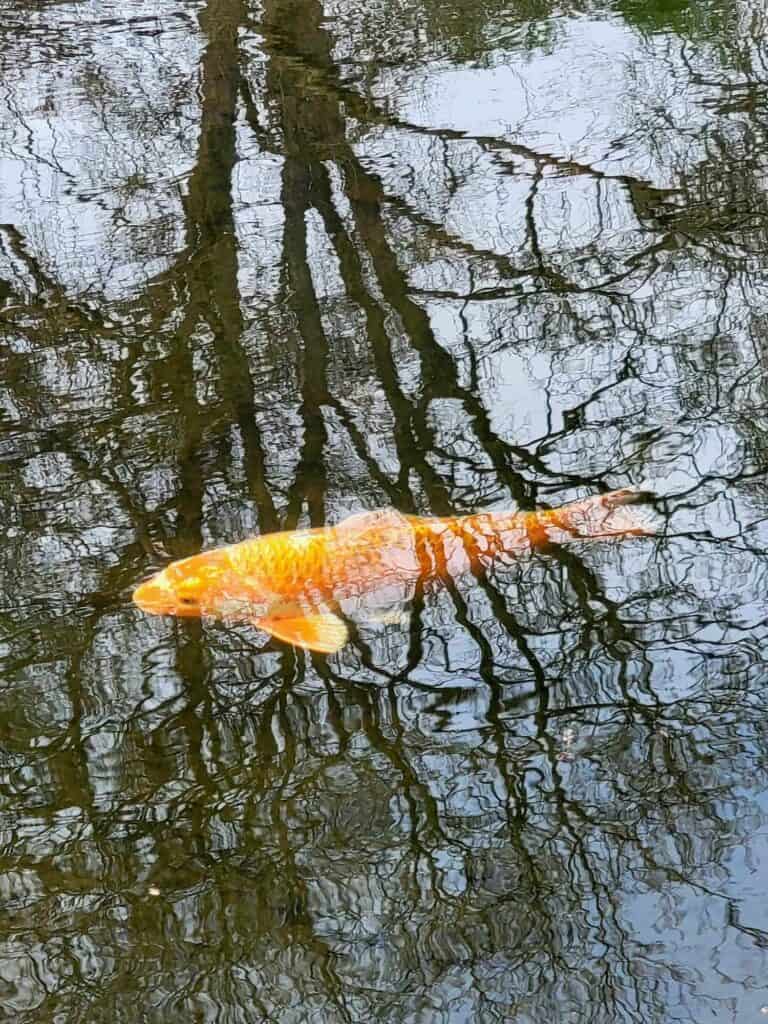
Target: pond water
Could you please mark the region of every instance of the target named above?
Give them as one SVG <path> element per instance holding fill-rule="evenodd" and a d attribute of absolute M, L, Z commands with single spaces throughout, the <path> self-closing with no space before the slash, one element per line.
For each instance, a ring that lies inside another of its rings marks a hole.
<path fill-rule="evenodd" d="M 768 608 L 768 14 L 760 0 L 518 0 L 379 0 L 270 0 L 2 2 L 0 32 L 0 1018 L 24 1024 L 319 1022 L 589 1024 L 762 1021 L 768 1011 L 768 655 L 764 654 Z M 336 656 L 307 655 L 247 626 L 143 616 L 129 601 L 133 586 L 171 559 L 275 529 L 337 522 L 352 512 L 383 507 L 430 515 L 546 506 L 625 485 L 654 490 L 662 529 L 656 539 L 564 546 L 414 603 L 403 621 L 371 625 Z"/>

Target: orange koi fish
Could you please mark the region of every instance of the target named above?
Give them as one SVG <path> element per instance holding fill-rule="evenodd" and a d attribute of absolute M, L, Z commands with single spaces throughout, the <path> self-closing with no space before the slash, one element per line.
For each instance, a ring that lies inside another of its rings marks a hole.
<path fill-rule="evenodd" d="M 175 561 L 134 590 L 133 601 L 146 613 L 181 616 L 210 616 L 228 621 L 250 623 L 291 644 L 328 655 L 339 650 L 350 639 L 345 618 L 372 603 L 391 607 L 407 603 L 418 581 L 442 581 L 485 569 L 531 550 L 578 540 L 592 540 L 651 535 L 656 532 L 651 512 L 637 504 L 648 501 L 649 494 L 625 489 L 580 500 L 556 509 L 513 513 L 493 511 L 457 517 L 435 518 L 404 515 L 390 509 L 355 514 L 335 526 L 272 533 Z"/>

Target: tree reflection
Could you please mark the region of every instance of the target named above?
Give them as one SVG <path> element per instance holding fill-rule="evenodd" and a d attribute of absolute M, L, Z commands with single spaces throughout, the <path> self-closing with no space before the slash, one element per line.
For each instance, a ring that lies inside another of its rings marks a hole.
<path fill-rule="evenodd" d="M 761 907 L 765 724 L 759 685 L 764 674 L 765 223 L 762 11 L 744 3 L 740 21 L 659 20 L 650 5 L 623 5 L 622 105 L 599 120 L 605 71 L 579 40 L 581 8 L 387 5 L 365 11 L 306 0 L 208 0 L 196 25 L 169 3 L 150 21 L 116 22 L 107 6 L 67 37 L 67 6 L 35 9 L 36 52 L 18 11 L 8 20 L 8 48 L 25 72 L 5 98 L 11 211 L 0 231 L 0 519 L 3 535 L 0 893 L 5 901 L 0 1002 L 14 1020 L 464 1020 L 695 1021 L 757 1011 L 766 937 Z M 167 559 L 259 531 L 336 521 L 352 510 L 386 505 L 435 516 L 487 506 L 552 504 L 624 483 L 655 487 L 667 528 L 657 544 L 557 549 L 415 599 L 407 623 L 361 628 L 350 648 L 331 660 L 286 649 L 247 629 L 138 619 L 126 601 L 132 584 Z M 495 130 L 458 100 L 486 83 L 513 65 L 527 114 Z M 552 84 L 575 51 L 580 107 L 596 112 L 590 135 L 567 147 L 569 107 Z M 144 73 L 147 50 L 168 55 L 162 72 Z M 133 60 L 109 64 L 120 41 Z M 620 31 L 594 12 L 596 31 Z"/>

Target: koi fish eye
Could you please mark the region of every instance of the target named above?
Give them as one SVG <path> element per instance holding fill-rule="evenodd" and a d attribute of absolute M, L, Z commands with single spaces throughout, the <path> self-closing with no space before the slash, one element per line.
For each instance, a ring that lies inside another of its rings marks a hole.
<path fill-rule="evenodd" d="M 186 606 L 194 606 L 198 604 L 197 600 L 192 597 L 186 596 L 180 598 L 180 603 Z"/>

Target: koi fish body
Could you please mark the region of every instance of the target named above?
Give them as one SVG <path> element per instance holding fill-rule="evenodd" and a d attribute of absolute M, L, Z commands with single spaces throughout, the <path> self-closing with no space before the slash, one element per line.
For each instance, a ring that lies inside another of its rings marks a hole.
<path fill-rule="evenodd" d="M 621 490 L 577 501 L 557 509 L 515 513 L 489 512 L 459 517 L 434 518 L 403 515 L 391 509 L 356 514 L 334 526 L 269 534 L 176 561 L 134 590 L 133 601 L 145 612 L 183 616 L 210 616 L 231 621 L 247 621 L 293 645 L 324 653 L 334 653 L 348 641 L 348 629 L 340 613 L 346 604 L 357 605 L 375 595 L 379 603 L 391 607 L 406 602 L 419 581 L 439 581 L 488 568 L 505 559 L 518 557 L 529 551 L 575 540 L 617 539 L 629 536 L 646 536 L 655 533 L 653 517 L 642 504 L 650 497 L 643 492 Z"/>

